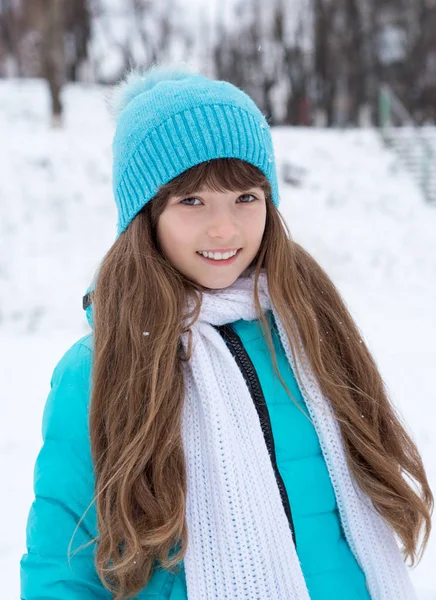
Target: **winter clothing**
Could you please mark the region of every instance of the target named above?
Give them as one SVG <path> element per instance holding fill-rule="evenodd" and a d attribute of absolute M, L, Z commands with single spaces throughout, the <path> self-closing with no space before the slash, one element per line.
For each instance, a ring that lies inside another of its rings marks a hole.
<path fill-rule="evenodd" d="M 259 290 L 262 309 L 273 319 L 279 363 L 297 399 L 310 418 L 303 423 L 291 409 L 291 400 L 280 393 L 280 407 L 270 420 L 267 408 L 275 406 L 275 385 L 268 351 L 261 361 L 248 340 L 253 362 L 236 332 L 244 332 L 246 322 L 256 326 L 252 273 L 245 272 L 228 288 L 204 293 L 199 319 L 192 327 L 193 353 L 190 360 L 182 363 L 185 387 L 182 421 L 182 435 L 187 471 L 187 502 L 186 513 L 189 544 L 180 574 L 165 573 L 156 563 L 152 579 L 137 599 L 194 600 L 333 600 L 415 600 L 414 592 L 393 534 L 353 479 L 345 458 L 340 431 L 327 399 L 322 395 L 299 339 L 294 340 L 303 353 L 297 364 L 301 377 L 298 387 L 294 378 L 295 366 L 284 328 L 270 301 L 265 271 L 260 273 Z M 228 82 L 210 80 L 200 75 L 158 68 L 143 76 L 133 71 L 118 87 L 111 101 L 118 120 L 113 145 L 114 162 L 113 185 L 118 211 L 118 236 L 163 184 L 193 166 L 218 157 L 234 157 L 255 165 L 267 176 L 272 188 L 272 200 L 278 207 L 279 199 L 271 135 L 264 116 L 248 96 Z M 67 559 L 68 546 L 74 532 L 72 552 L 97 534 L 93 498 L 94 486 L 88 422 L 92 363 L 92 336 L 85 336 L 70 348 L 55 369 L 43 419 L 43 443 L 35 468 L 35 499 L 30 510 L 27 529 L 27 553 L 21 559 L 21 600 L 97 599 L 111 598 L 97 577 L 94 564 L 94 544 Z M 312 447 L 312 456 L 305 466 L 303 457 L 286 460 L 307 447 Z M 181 335 L 182 345 L 188 349 L 188 335 Z M 91 309 L 86 312 L 92 325 Z"/>
<path fill-rule="evenodd" d="M 363 513 L 364 527 L 357 535 L 353 531 L 353 515 L 347 514 L 348 488 L 337 484 L 346 475 L 334 465 L 339 459 L 328 452 L 342 453 L 322 435 L 318 438 L 315 428 L 326 429 L 319 421 L 324 417 L 319 411 L 320 399 L 309 376 L 306 380 L 315 409 L 307 407 L 315 427 L 300 413 L 273 376 L 272 363 L 256 320 L 235 319 L 248 302 L 242 290 L 227 291 L 219 315 L 231 310 L 230 323 L 247 350 L 259 376 L 271 421 L 278 468 L 283 478 L 292 509 L 297 551 L 308 592 L 313 600 L 380 600 L 386 598 L 415 598 L 405 569 L 392 545 L 391 532 L 387 532 L 381 522 L 374 527 L 364 506 L 353 506 L 353 510 Z M 51 391 L 44 411 L 43 430 L 44 443 L 35 467 L 35 500 L 30 511 L 27 532 L 28 553 L 21 560 L 22 596 L 23 600 L 84 598 L 97 600 L 110 597 L 99 581 L 94 568 L 92 546 L 72 557 L 70 570 L 66 559 L 68 543 L 76 525 L 91 500 L 93 491 L 92 466 L 89 449 L 88 413 L 92 351 L 92 336 L 88 335 L 75 343 L 60 361 L 54 372 Z M 179 575 L 171 574 L 156 566 L 151 580 L 137 599 L 187 600 L 186 559 Z M 294 396 L 303 408 L 305 400 L 300 392 L 277 325 L 273 331 L 279 369 Z M 220 325 L 206 337 L 209 329 L 207 315 L 217 315 L 216 294 L 210 303 L 206 294 L 198 330 L 194 335 L 215 340 L 215 348 L 219 348 L 221 339 L 217 335 Z M 73 549 L 90 539 L 89 534 L 96 534 L 96 514 L 93 506 L 86 515 L 74 538 Z M 379 525 L 387 545 L 383 554 L 378 553 L 377 538 L 370 539 L 375 557 L 374 563 L 365 551 L 365 541 L 357 538 L 379 532 Z M 241 385 L 241 373 L 235 374 L 237 390 L 232 397 L 245 405 L 246 393 Z M 281 560 L 280 550 L 275 547 L 267 560 L 269 566 Z M 327 474 L 327 468 L 320 451 L 321 445 L 328 454 L 328 464 L 334 475 L 331 482 Z M 208 556 L 207 548 L 197 564 L 200 572 Z M 259 463 L 258 474 L 270 470 L 270 465 Z M 398 584 L 390 579 L 390 569 L 397 570 Z M 253 436 L 262 447 L 263 439 L 256 434 L 258 423 Z M 218 562 L 220 555 L 218 543 L 213 559 Z M 220 370 L 215 364 L 210 367 L 218 377 Z M 92 308 L 88 307 L 87 316 L 92 324 Z M 213 481 L 211 489 L 215 498 L 217 484 Z M 274 324 L 273 314 L 269 307 L 270 323 Z M 227 374 L 232 372 L 233 364 L 229 361 Z M 275 481 L 270 491 L 277 496 Z M 366 591 L 365 574 L 371 595 Z M 339 516 L 345 517 L 343 530 Z M 262 305 L 265 309 L 265 296 L 262 292 Z M 332 491 L 332 480 L 335 486 L 336 496 Z M 282 526 L 289 529 L 286 518 Z M 344 530 L 351 544 L 347 545 Z M 250 599 L 262 596 L 246 595 Z"/>
<path fill-rule="evenodd" d="M 117 236 L 122 233 L 133 218 L 147 202 L 151 200 L 160 187 L 178 175 L 199 163 L 218 158 L 237 158 L 252 164 L 260 169 L 268 179 L 272 188 L 272 201 L 278 207 L 279 201 L 277 178 L 271 134 L 267 121 L 252 99 L 240 89 L 225 81 L 215 81 L 196 73 L 161 67 L 143 73 L 133 70 L 115 89 L 111 101 L 117 121 L 113 145 L 113 190 L 118 212 Z"/>
<path fill-rule="evenodd" d="M 316 430 L 312 424 L 295 376 L 286 357 L 272 312 L 268 310 L 266 314 L 271 330 L 278 369 L 298 406 L 291 400 L 274 372 L 272 359 L 259 320 L 248 321 L 241 319 L 229 325 L 236 332 L 250 358 L 263 390 L 259 402 L 265 405 L 271 425 L 271 436 L 274 442 L 272 452 L 283 480 L 290 507 L 295 532 L 297 552 L 311 600 L 370 600 L 365 577 L 346 540 L 341 523 L 334 491 L 323 456 Z"/>
<path fill-rule="evenodd" d="M 191 326 L 193 352 L 190 359 L 182 364 L 185 387 L 185 398 L 182 427 L 188 482 L 186 515 L 190 541 L 184 561 L 189 599 L 194 600 L 221 598 L 249 599 L 255 597 L 277 600 L 309 600 L 309 594 L 292 537 L 258 415 L 244 377 L 224 341 L 214 328 L 236 319 L 252 320 L 256 318 L 254 302 L 254 268 L 250 274 L 240 276 L 230 287 L 204 292 L 198 320 Z M 303 358 L 296 361 L 301 377 L 300 388 L 324 451 L 348 543 L 365 574 L 370 594 L 378 600 L 411 599 L 414 595 L 407 570 L 391 530 L 374 509 L 370 499 L 358 487 L 348 467 L 339 427 L 329 403 L 320 390 L 300 340 L 294 340 Z M 290 367 L 295 370 L 294 361 L 283 325 L 269 298 L 266 270 L 262 270 L 259 277 L 259 297 L 263 312 L 271 308 Z M 185 350 L 189 347 L 188 332 L 180 336 Z M 188 301 L 188 314 L 194 310 L 194 300 Z"/>

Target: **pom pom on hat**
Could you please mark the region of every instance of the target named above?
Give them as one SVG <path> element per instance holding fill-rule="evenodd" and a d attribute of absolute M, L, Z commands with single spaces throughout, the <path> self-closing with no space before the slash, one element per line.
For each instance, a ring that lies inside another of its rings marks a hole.
<path fill-rule="evenodd" d="M 110 95 L 106 96 L 106 101 L 110 114 L 116 119 L 131 101 L 139 95 L 150 90 L 162 81 L 175 81 L 188 78 L 200 74 L 184 63 L 180 63 L 180 67 L 175 66 L 153 65 L 148 69 L 144 69 L 132 67 L 127 71 L 120 82 L 113 86 Z"/>

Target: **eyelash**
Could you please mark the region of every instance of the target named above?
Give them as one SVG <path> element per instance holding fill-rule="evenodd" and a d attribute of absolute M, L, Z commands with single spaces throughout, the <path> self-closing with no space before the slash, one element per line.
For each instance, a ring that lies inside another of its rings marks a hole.
<path fill-rule="evenodd" d="M 242 204 L 249 204 L 253 203 L 256 199 L 256 197 L 252 194 L 246 194 L 242 195 L 237 199 L 247 197 L 247 196 L 251 196 L 254 200 L 251 202 L 242 202 Z M 196 197 L 189 197 L 182 199 L 180 202 L 180 204 L 184 204 L 186 206 L 195 206 L 197 205 L 189 204 L 185 204 L 183 203 L 187 200 L 195 199 L 199 199 Z"/>

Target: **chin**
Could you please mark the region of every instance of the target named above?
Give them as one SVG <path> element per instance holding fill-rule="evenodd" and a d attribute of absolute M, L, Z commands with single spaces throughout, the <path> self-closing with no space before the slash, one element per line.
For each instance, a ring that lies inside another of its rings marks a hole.
<path fill-rule="evenodd" d="M 238 278 L 241 274 L 240 272 L 232 277 L 228 276 L 227 278 L 222 277 L 221 282 L 217 277 L 212 281 L 198 281 L 202 286 L 209 289 L 214 290 L 224 289 L 231 286 Z"/>

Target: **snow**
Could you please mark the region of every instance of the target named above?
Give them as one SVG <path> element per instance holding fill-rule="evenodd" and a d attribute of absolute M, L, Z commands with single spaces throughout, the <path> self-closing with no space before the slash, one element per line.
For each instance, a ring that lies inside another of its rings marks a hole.
<path fill-rule="evenodd" d="M 111 190 L 111 142 L 114 127 L 104 102 L 105 90 L 97 86 L 69 85 L 63 93 L 66 112 L 65 127 L 60 130 L 50 130 L 48 95 L 42 81 L 0 81 L 0 363 L 1 416 L 0 423 L 0 465 L 2 478 L 0 556 L 2 564 L 4 596 L 19 597 L 19 560 L 25 549 L 25 524 L 33 493 L 33 465 L 41 444 L 41 418 L 53 368 L 68 347 L 89 330 L 80 302 L 97 267 L 116 237 L 116 213 Z M 418 188 L 392 152 L 385 149 L 374 130 L 331 131 L 300 128 L 275 128 L 273 133 L 279 170 L 287 161 L 304 170 L 300 188 L 281 182 L 281 211 L 294 239 L 312 253 L 336 283 L 376 359 L 395 406 L 418 444 L 432 487 L 436 490 L 436 446 L 434 426 L 436 399 L 434 379 L 436 324 L 436 208 L 424 203 Z M 436 600 L 436 535 L 432 536 L 423 560 L 411 573 L 421 600 Z"/>

